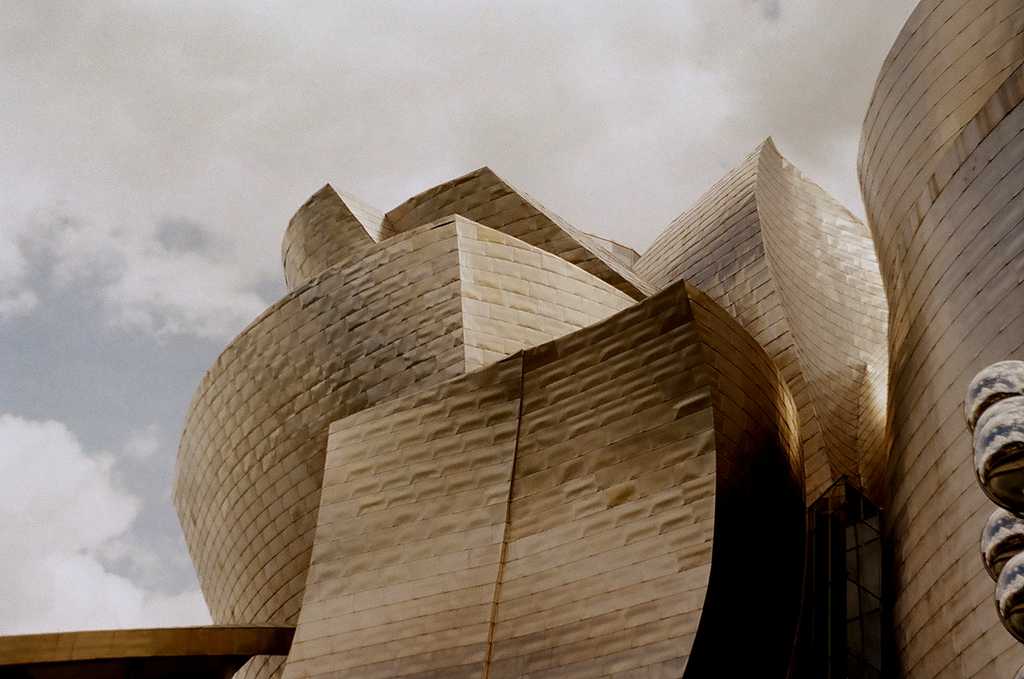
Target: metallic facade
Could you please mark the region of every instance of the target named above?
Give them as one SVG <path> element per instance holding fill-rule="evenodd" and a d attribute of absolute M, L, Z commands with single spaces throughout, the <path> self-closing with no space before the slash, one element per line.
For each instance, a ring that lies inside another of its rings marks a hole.
<path fill-rule="evenodd" d="M 173 498 L 216 622 L 295 624 L 289 656 L 260 657 L 241 670 L 248 677 L 616 677 L 806 676 L 807 668 L 827 667 L 830 676 L 968 679 L 1011 676 L 1024 661 L 1024 651 L 998 622 L 988 570 L 1005 576 L 1008 547 L 1020 542 L 1012 517 L 995 515 L 975 481 L 963 395 L 972 375 L 988 363 L 1024 355 L 1024 7 L 1019 0 L 924 0 L 911 16 L 883 66 L 864 124 L 859 169 L 868 220 L 864 224 L 790 164 L 768 139 L 711 188 L 643 253 L 577 229 L 485 167 L 428 190 L 385 212 L 325 186 L 300 208 L 287 228 L 281 254 L 289 293 L 237 337 L 205 377 L 188 411 Z M 772 622 L 738 635 L 737 621 L 750 614 L 751 594 Z M 827 634 L 807 620 L 828 621 Z"/>
<path fill-rule="evenodd" d="M 299 285 L 240 334 L 204 377 L 188 414 L 180 446 L 174 499 L 210 611 L 217 623 L 294 623 L 299 611 L 312 548 L 330 422 L 389 398 L 449 379 L 522 349 L 596 322 L 633 303 L 628 296 L 553 255 L 456 216 L 350 250 L 346 260 Z"/>
<path fill-rule="evenodd" d="M 87 631 L 18 635 L 0 637 L 0 676 L 16 679 L 77 679 L 83 677 L 95 677 L 105 679 L 157 679 L 175 677 L 192 677 L 196 679 L 226 679 L 256 655 L 287 653 L 292 643 L 295 628 L 284 626 L 206 626 L 197 627 Z"/>
<path fill-rule="evenodd" d="M 746 562 L 742 555 L 758 545 L 741 527 L 752 511 L 779 527 L 769 539 L 793 548 L 763 572 L 776 586 L 762 600 L 775 611 L 776 625 L 755 665 L 776 674 L 785 671 L 798 613 L 803 505 L 796 410 L 771 361 L 719 307 L 697 291 L 680 284 L 587 329 L 525 351 L 443 385 L 361 411 L 332 424 L 314 551 L 296 638 L 283 676 L 375 677 L 679 676 L 690 659 L 728 670 L 730 664 L 707 654 L 732 637 L 728 600 Z M 730 666 L 738 673 L 754 669 L 753 656 L 737 656 Z M 706 612 L 708 600 L 720 607 L 718 615 Z"/>
<path fill-rule="evenodd" d="M 287 228 L 281 252 L 290 293 L 237 337 L 202 381 L 185 423 L 174 497 L 205 594 L 216 621 L 298 624 L 296 640 L 289 658 L 256 658 L 242 673 L 252 676 L 564 676 L 702 673 L 726 667 L 715 649 L 732 637 L 732 608 L 744 605 L 733 583 L 750 577 L 747 551 L 774 554 L 756 569 L 774 583 L 769 600 L 777 623 L 750 643 L 760 652 L 731 658 L 732 671 L 788 671 L 797 633 L 802 583 L 805 489 L 804 451 L 816 443 L 818 485 L 860 468 L 867 414 L 880 410 L 859 407 L 870 360 L 883 356 L 884 305 L 864 258 L 864 226 L 787 163 L 768 141 L 738 170 L 750 176 L 736 200 L 754 209 L 745 232 L 756 254 L 734 266 L 729 204 L 720 185 L 708 195 L 719 207 L 694 226 L 687 212 L 644 255 L 574 228 L 485 168 L 429 190 L 382 214 L 325 186 L 300 208 Z M 784 254 L 793 243 L 851 276 L 851 301 L 832 284 L 833 268 L 817 275 Z M 819 420 L 849 424 L 841 466 L 805 428 Z M 679 270 L 695 255 L 720 276 L 718 286 Z M 830 392 L 794 389 L 827 371 L 833 378 Z M 807 342 L 812 368 L 799 368 L 796 336 Z M 814 293 L 814 305 L 783 312 L 796 295 Z M 754 513 L 774 527 L 754 534 L 745 525 Z M 831 325 L 815 330 L 804 313 L 824 315 Z M 841 327 L 845 345 L 820 348 Z M 711 236 L 705 251 L 678 247 Z M 743 296 L 757 276 L 753 304 Z M 695 277 L 709 294 L 682 280 Z"/>
<path fill-rule="evenodd" d="M 1024 292 L 1024 0 L 921 0 L 883 64 L 864 122 L 858 168 L 868 221 L 863 223 L 789 163 L 768 139 L 679 216 L 644 253 L 576 228 L 485 167 L 422 192 L 389 211 L 378 211 L 326 185 L 301 206 L 286 228 L 281 253 L 288 294 L 240 332 L 205 375 L 189 407 L 180 444 L 173 498 L 216 627 L 0 637 L 0 673 L 22 676 L 209 674 L 247 677 L 629 679 L 732 677 L 978 679 L 1024 676 L 1024 367 Z"/>
<path fill-rule="evenodd" d="M 701 197 L 695 206 L 677 218 L 638 260 L 634 271 L 657 289 L 682 278 L 703 289 L 733 315 L 766 349 L 783 373 L 800 409 L 802 438 L 806 463 L 808 503 L 840 476 L 845 476 L 877 492 L 878 480 L 872 472 L 882 452 L 886 366 L 885 330 L 888 311 L 868 229 L 851 213 L 805 177 L 780 155 L 769 139 Z"/>
<path fill-rule="evenodd" d="M 935 677 L 1011 677 L 1024 660 L 1024 651 L 1003 628 L 992 605 L 992 584 L 978 557 L 978 536 L 992 508 L 974 481 L 970 434 L 963 421 L 963 395 L 972 376 L 982 367 L 999 360 L 1024 357 L 1024 206 L 1020 194 L 1024 186 L 1024 106 L 1024 8 L 1019 1 L 967 2 L 925 0 L 914 11 L 885 61 L 866 117 L 860 151 L 861 185 L 890 309 L 890 373 L 885 504 L 893 546 L 894 620 L 899 676 L 925 679 Z"/>

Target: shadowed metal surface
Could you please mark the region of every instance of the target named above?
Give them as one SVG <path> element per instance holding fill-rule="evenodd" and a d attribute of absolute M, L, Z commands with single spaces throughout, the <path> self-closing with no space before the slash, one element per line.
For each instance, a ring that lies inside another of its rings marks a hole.
<path fill-rule="evenodd" d="M 248 626 L 208 626 L 206 627 L 88 631 L 7 636 L 0 637 L 0 675 L 14 679 L 61 679 L 85 676 L 103 679 L 159 679 L 184 676 L 214 679 L 227 679 L 254 655 L 285 656 L 289 651 L 294 633 L 294 627 Z"/>

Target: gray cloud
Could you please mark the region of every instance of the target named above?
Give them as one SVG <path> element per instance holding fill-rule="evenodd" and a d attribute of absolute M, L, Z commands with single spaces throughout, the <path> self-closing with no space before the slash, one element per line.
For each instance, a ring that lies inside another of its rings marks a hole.
<path fill-rule="evenodd" d="M 168 251 L 181 252 L 186 252 L 190 251 L 204 253 L 208 253 L 213 245 L 209 232 L 201 225 L 185 219 L 168 219 L 158 223 L 155 236 L 158 242 Z"/>
<path fill-rule="evenodd" d="M 781 16 L 782 9 L 781 4 L 781 0 L 754 0 L 761 4 L 763 9 L 764 17 L 769 20 L 773 21 L 778 20 Z"/>
<path fill-rule="evenodd" d="M 234 249 L 213 247 L 219 232 L 186 220 L 123 224 L 114 217 L 107 221 L 43 211 L 31 217 L 32 227 L 22 232 L 16 241 L 24 256 L 35 263 L 33 274 L 49 274 L 45 282 L 67 289 L 89 286 L 102 302 L 99 311 L 110 325 L 138 329 L 157 335 L 191 335 L 220 338 L 228 336 L 251 320 L 269 303 L 254 290 L 263 281 L 258 273 L 234 260 Z"/>
<path fill-rule="evenodd" d="M 853 152 L 873 78 L 911 1 L 848 3 L 790 2 L 784 22 L 763 20 L 776 3 L 724 0 L 714 3 L 511 3 L 486 9 L 474 3 L 369 3 L 273 5 L 254 12 L 248 3 L 93 6 L 20 3 L 3 36 L 5 71 L 20 94 L 5 117 L 13 147 L 2 162 L 31 189 L 20 195 L 47 205 L 56 197 L 104 224 L 120 222 L 134 229 L 174 213 L 224 234 L 242 263 L 265 275 L 277 275 L 276 245 L 289 215 L 325 178 L 385 209 L 424 187 L 489 162 L 576 223 L 644 244 L 707 185 L 769 133 L 809 173 L 851 203 L 858 203 L 852 168 Z"/>
<path fill-rule="evenodd" d="M 486 164 L 578 226 L 644 248 L 668 221 L 769 134 L 800 168 L 859 213 L 854 157 L 862 119 L 878 68 L 914 0 L 824 3 L 809 0 L 718 0 L 712 3 L 580 1 L 485 4 L 461 0 L 433 3 L 383 1 L 287 3 L 224 2 L 84 3 L 5 2 L 0 34 L 0 86 L 7 94 L 0 120 L 0 286 L 0 411 L 15 419 L 0 442 L 0 464 L 26 454 L 13 437 L 53 418 L 67 432 L 44 439 L 72 460 L 106 453 L 113 461 L 106 471 L 84 475 L 116 507 L 126 496 L 139 502 L 114 531 L 89 544 L 86 571 L 101 579 L 115 576 L 128 597 L 193 596 L 194 581 L 167 496 L 181 418 L 202 372 L 232 335 L 282 292 L 278 245 L 289 216 L 325 180 L 384 210 L 426 187 Z M 32 623 L 61 623 L 57 611 Z"/>

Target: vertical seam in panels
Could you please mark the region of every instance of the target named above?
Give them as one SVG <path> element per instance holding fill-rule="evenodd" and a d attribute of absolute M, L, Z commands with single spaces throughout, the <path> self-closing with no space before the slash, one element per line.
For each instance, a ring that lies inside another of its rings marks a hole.
<path fill-rule="evenodd" d="M 520 352 L 520 367 L 519 400 L 513 449 L 506 506 L 505 522 L 499 556 L 499 561 L 492 603 L 482 679 L 486 679 L 490 677 L 496 621 L 496 616 L 500 598 L 506 561 L 511 521 L 511 505 L 513 497 L 518 456 L 518 451 L 525 396 L 525 352 Z"/>

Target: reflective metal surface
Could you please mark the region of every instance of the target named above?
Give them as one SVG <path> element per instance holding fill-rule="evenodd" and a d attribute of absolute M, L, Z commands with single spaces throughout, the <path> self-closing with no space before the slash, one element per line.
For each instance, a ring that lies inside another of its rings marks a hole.
<path fill-rule="evenodd" d="M 310 278 L 348 257 L 353 250 L 380 240 L 380 227 L 383 217 L 370 208 L 366 208 L 349 196 L 341 196 L 328 184 L 310 197 L 291 219 L 282 241 L 282 260 L 286 284 L 289 290 L 293 290 Z"/>
<path fill-rule="evenodd" d="M 984 412 L 978 420 L 974 435 L 974 464 L 979 484 L 988 497 L 998 505 L 1012 511 L 1024 512 L 1024 397 L 1018 396 L 1004 399 L 995 403 Z"/>
<path fill-rule="evenodd" d="M 188 412 L 179 450 L 174 498 L 185 537 L 213 618 L 217 623 L 294 623 L 298 618 L 312 550 L 323 475 L 328 426 L 335 420 L 406 392 L 437 384 L 515 352 L 590 325 L 633 303 L 628 296 L 576 267 L 512 237 L 457 217 L 354 248 L 347 259 L 305 281 L 258 318 L 232 342 L 203 378 Z M 247 676 L 270 676 L 276 668 L 251 669 Z"/>
<path fill-rule="evenodd" d="M 884 452 L 887 307 L 873 245 L 866 226 L 782 156 L 769 138 L 669 225 L 635 264 L 635 271 L 657 289 L 684 278 L 722 305 L 768 352 L 784 376 L 799 407 L 808 503 L 821 494 L 832 482 L 844 475 L 877 498 L 885 468 Z"/>
<path fill-rule="evenodd" d="M 973 432 L 979 418 L 985 410 L 995 403 L 1005 398 L 1024 395 L 1024 361 L 1010 360 L 995 363 L 981 370 L 970 383 L 965 398 L 965 415 Z"/>
<path fill-rule="evenodd" d="M 1014 556 L 1024 550 L 1024 521 L 1011 512 L 998 507 L 989 517 L 982 532 L 981 547 L 982 559 L 986 569 L 993 580 L 997 580 L 1005 564 Z"/>
<path fill-rule="evenodd" d="M 1024 553 L 1015 556 L 1005 565 L 997 582 L 996 593 L 996 603 L 999 616 L 1007 630 L 1019 641 L 1024 642 Z"/>
<path fill-rule="evenodd" d="M 655 291 L 633 272 L 630 263 L 636 259 L 636 253 L 624 246 L 586 233 L 569 224 L 522 191 L 514 187 L 486 166 L 431 188 L 412 197 L 384 215 L 384 230 L 393 233 L 401 233 L 439 219 L 456 214 L 526 242 L 577 266 L 638 300 Z"/>
<path fill-rule="evenodd" d="M 1024 201 L 1020 200 L 1024 181 L 1024 21 L 1021 0 L 921 0 L 907 20 L 882 67 L 865 118 L 859 156 L 860 184 L 889 305 L 890 378 L 886 434 L 886 514 L 890 521 L 894 584 L 893 621 L 900 676 L 909 679 L 1006 679 L 1024 660 L 1024 647 L 1007 638 L 990 603 L 991 581 L 977 560 L 978 536 L 991 509 L 974 480 L 970 433 L 964 422 L 964 395 L 974 374 L 992 362 L 1024 358 Z"/>
<path fill-rule="evenodd" d="M 366 408 L 332 424 L 312 558 L 296 635 L 283 678 L 552 679 L 786 676 L 799 613 L 805 523 L 797 410 L 782 378 L 757 342 L 705 294 L 681 282 L 605 320 L 449 381 Z M 721 653 L 737 641 L 736 612 L 750 603 L 752 572 L 761 584 L 756 604 L 771 613 L 771 623 L 742 639 L 743 652 Z"/>

